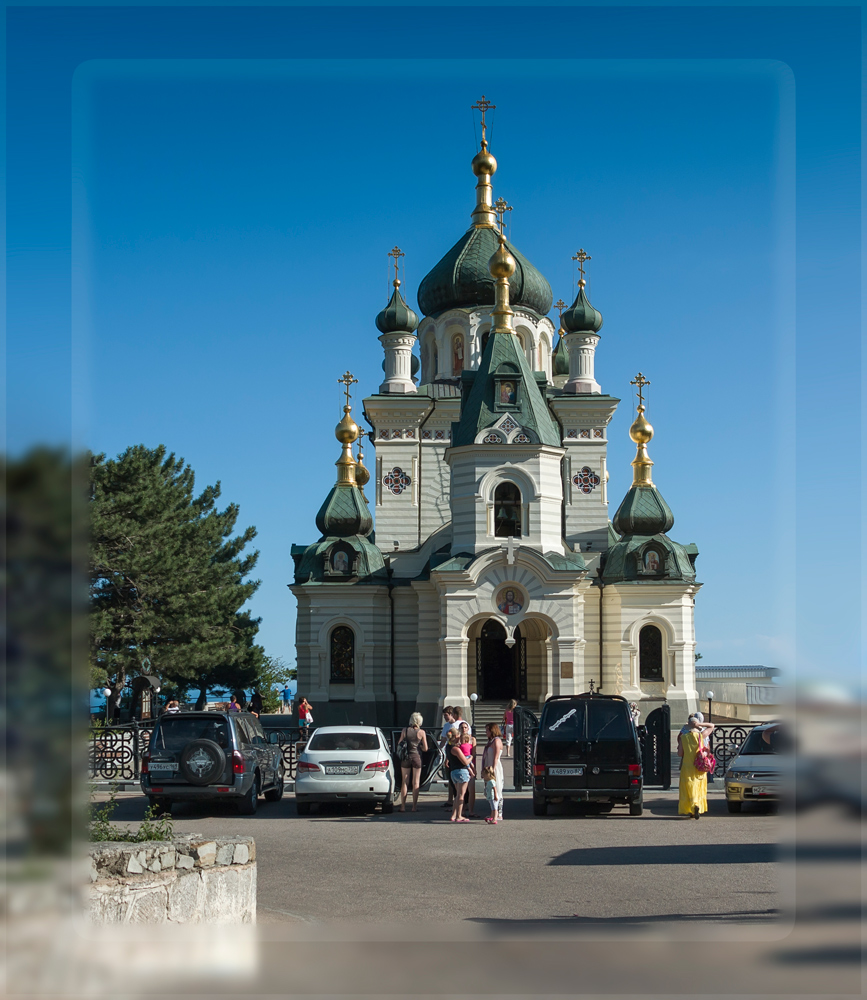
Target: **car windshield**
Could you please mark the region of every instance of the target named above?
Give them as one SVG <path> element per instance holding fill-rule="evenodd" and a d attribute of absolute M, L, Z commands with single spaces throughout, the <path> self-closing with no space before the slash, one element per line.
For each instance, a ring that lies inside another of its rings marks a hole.
<path fill-rule="evenodd" d="M 631 739 L 633 734 L 633 726 L 624 702 L 596 701 L 591 701 L 588 707 L 588 722 L 587 727 L 589 739 L 616 740 Z"/>
<path fill-rule="evenodd" d="M 375 751 L 380 749 L 379 739 L 376 733 L 350 733 L 332 732 L 328 733 L 316 732 L 311 738 L 306 747 L 307 751 Z"/>
<path fill-rule="evenodd" d="M 551 703 L 545 707 L 540 728 L 540 739 L 571 741 L 585 739 L 584 730 L 586 702 L 563 701 Z"/>
<path fill-rule="evenodd" d="M 180 751 L 191 741 L 199 739 L 209 739 L 225 749 L 229 746 L 228 727 L 225 719 L 191 716 L 164 716 L 153 733 L 151 747 L 152 751 Z"/>
<path fill-rule="evenodd" d="M 773 754 L 784 752 L 791 749 L 788 733 L 782 727 L 768 730 L 754 730 L 749 734 L 740 750 L 740 754 L 748 755 Z"/>

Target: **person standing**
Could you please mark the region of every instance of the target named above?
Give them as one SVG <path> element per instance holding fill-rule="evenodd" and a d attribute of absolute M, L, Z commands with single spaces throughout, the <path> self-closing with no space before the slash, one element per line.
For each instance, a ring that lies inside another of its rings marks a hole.
<path fill-rule="evenodd" d="M 504 712 L 502 722 L 505 739 L 505 757 L 511 757 L 510 752 L 514 736 L 514 712 L 517 707 L 518 703 L 516 699 L 512 699 L 508 704 Z"/>
<path fill-rule="evenodd" d="M 455 794 L 453 810 L 450 818 L 451 822 L 467 823 L 471 821 L 462 815 L 464 797 L 468 784 L 471 779 L 470 770 L 472 747 L 469 737 L 469 726 L 463 722 L 453 743 L 451 733 L 449 739 L 450 746 L 449 751 L 453 758 L 451 773 L 451 777 L 455 787 Z"/>
<path fill-rule="evenodd" d="M 452 760 L 450 756 L 448 740 L 450 732 L 458 730 L 453 714 L 454 710 L 452 706 L 445 706 L 442 711 L 443 725 L 439 742 L 439 746 L 445 750 L 446 757 L 445 766 L 445 773 L 448 780 L 448 795 L 447 802 L 441 806 L 452 810 L 454 798 L 454 786 L 451 780 L 451 766 Z"/>
<path fill-rule="evenodd" d="M 305 697 L 299 699 L 298 708 L 298 713 L 299 725 L 302 730 L 306 732 L 313 721 L 312 711 L 312 707 Z"/>
<path fill-rule="evenodd" d="M 503 742 L 500 736 L 499 726 L 495 723 L 491 723 L 486 726 L 487 742 L 482 754 L 482 769 L 491 768 L 495 776 L 498 792 L 498 819 L 503 820 L 503 806 L 504 772 L 502 762 Z"/>
<path fill-rule="evenodd" d="M 410 716 L 408 724 L 402 731 L 398 743 L 405 742 L 407 750 L 407 758 L 401 763 L 402 778 L 400 811 L 405 813 L 405 806 L 410 779 L 412 782 L 412 812 L 416 812 L 419 792 L 422 763 L 421 753 L 428 750 L 426 732 L 422 729 L 423 719 L 420 713 L 415 712 Z"/>
<path fill-rule="evenodd" d="M 484 819 L 489 824 L 497 825 L 499 816 L 499 798 L 494 769 L 490 767 L 483 768 L 482 776 L 485 782 L 485 796 L 488 801 L 490 808 L 490 815 Z"/>
<path fill-rule="evenodd" d="M 690 720 L 687 732 L 682 732 L 678 738 L 678 754 L 681 759 L 678 814 L 692 817 L 697 820 L 701 814 L 707 812 L 707 773 L 697 769 L 694 764 L 695 757 L 701 747 L 705 745 L 705 741 L 715 728 L 713 724 L 705 724 L 693 715 Z"/>
<path fill-rule="evenodd" d="M 249 711 L 257 717 L 257 718 L 261 716 L 263 712 L 263 701 L 257 687 L 254 691 L 251 697 L 249 707 Z"/>
<path fill-rule="evenodd" d="M 230 697 L 230 700 L 227 711 L 231 712 L 240 712 L 240 706 L 238 703 L 236 695 L 232 694 Z"/>

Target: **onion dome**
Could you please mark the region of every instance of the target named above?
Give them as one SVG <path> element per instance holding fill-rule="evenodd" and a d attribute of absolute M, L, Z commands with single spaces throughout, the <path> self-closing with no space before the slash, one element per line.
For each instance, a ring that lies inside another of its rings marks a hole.
<path fill-rule="evenodd" d="M 333 487 L 316 516 L 316 525 L 324 537 L 346 537 L 354 535 L 368 535 L 373 528 L 373 519 L 357 485 L 338 484 Z"/>
<path fill-rule="evenodd" d="M 363 465 L 363 447 L 359 445 L 355 471 L 355 476 L 356 482 L 363 492 L 364 486 L 370 481 L 370 475 L 369 470 Z"/>
<path fill-rule="evenodd" d="M 649 536 L 667 532 L 674 526 L 674 517 L 670 508 L 655 486 L 633 485 L 622 501 L 613 519 L 613 528 L 623 536 L 634 535 Z"/>
<path fill-rule="evenodd" d="M 494 281 L 487 264 L 498 248 L 498 237 L 495 229 L 488 226 L 474 227 L 468 230 L 423 279 L 418 290 L 418 303 L 424 315 L 431 316 L 453 308 L 471 308 L 494 305 Z M 507 242 L 506 247 L 516 263 L 515 272 L 509 278 L 511 304 L 524 306 L 543 316 L 550 311 L 553 300 L 552 290 L 546 279 L 523 255 Z"/>
<path fill-rule="evenodd" d="M 603 324 L 602 314 L 592 306 L 584 290 L 584 279 L 579 282 L 579 290 L 575 301 L 571 307 L 563 313 L 561 323 L 566 332 L 590 332 L 597 333 Z"/>
<path fill-rule="evenodd" d="M 376 317 L 375 322 L 378 329 L 383 333 L 403 332 L 408 333 L 413 333 L 419 324 L 419 316 L 407 305 L 400 292 L 399 287 L 401 283 L 396 277 L 393 282 L 394 291 L 388 304 Z"/>
<path fill-rule="evenodd" d="M 563 331 L 561 327 L 560 336 L 557 345 L 553 353 L 552 372 L 554 376 L 565 375 L 569 375 L 569 361 L 568 352 L 563 335 Z"/>

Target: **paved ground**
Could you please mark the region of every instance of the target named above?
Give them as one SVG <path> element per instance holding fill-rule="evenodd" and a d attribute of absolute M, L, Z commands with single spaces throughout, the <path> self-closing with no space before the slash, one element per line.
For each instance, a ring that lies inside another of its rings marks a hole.
<path fill-rule="evenodd" d="M 259 912 L 261 921 L 469 921 L 506 927 L 518 924 L 651 924 L 661 922 L 767 922 L 777 914 L 776 846 L 781 820 L 773 813 L 756 809 L 735 817 L 726 812 L 723 797 L 712 794 L 710 812 L 699 821 L 678 817 L 676 793 L 649 792 L 643 817 L 630 817 L 624 806 L 607 815 L 589 815 L 570 805 L 552 807 L 549 817 L 533 818 L 529 794 L 507 796 L 505 822 L 492 828 L 480 820 L 460 827 L 449 822 L 443 794 L 423 796 L 418 814 L 369 815 L 347 806 L 331 806 L 299 819 L 290 794 L 279 804 L 261 804 L 256 818 L 239 817 L 228 807 L 175 806 L 175 830 L 206 834 L 251 834 L 256 838 L 259 868 Z M 121 796 L 117 820 L 136 820 L 145 808 L 142 796 Z"/>

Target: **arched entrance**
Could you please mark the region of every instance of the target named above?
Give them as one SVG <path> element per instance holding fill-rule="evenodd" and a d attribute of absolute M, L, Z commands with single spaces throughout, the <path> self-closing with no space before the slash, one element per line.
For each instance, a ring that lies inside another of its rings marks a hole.
<path fill-rule="evenodd" d="M 527 700 L 527 661 L 526 640 L 521 634 L 520 626 L 515 629 L 514 635 L 515 643 L 510 647 L 506 645 L 506 630 L 500 622 L 492 618 L 484 622 L 476 642 L 476 689 L 481 701 L 507 701 L 511 699 Z"/>

